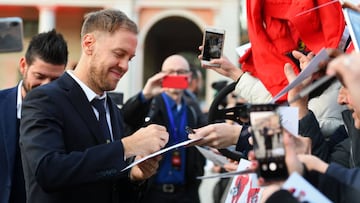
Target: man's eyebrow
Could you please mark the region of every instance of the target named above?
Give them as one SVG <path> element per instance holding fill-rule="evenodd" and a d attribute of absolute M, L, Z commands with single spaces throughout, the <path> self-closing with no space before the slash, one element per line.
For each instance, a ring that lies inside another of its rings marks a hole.
<path fill-rule="evenodd" d="M 125 53 L 128 54 L 130 53 L 126 50 L 122 48 L 116 48 L 112 50 L 115 52 L 120 51 Z M 136 55 L 134 54 L 132 55 L 130 56 L 133 57 Z"/>
<path fill-rule="evenodd" d="M 119 51 L 128 53 L 127 52 L 127 51 L 122 48 L 114 48 L 113 51 L 115 52 Z"/>
<path fill-rule="evenodd" d="M 34 75 L 43 76 L 47 75 L 40 72 L 33 72 Z"/>

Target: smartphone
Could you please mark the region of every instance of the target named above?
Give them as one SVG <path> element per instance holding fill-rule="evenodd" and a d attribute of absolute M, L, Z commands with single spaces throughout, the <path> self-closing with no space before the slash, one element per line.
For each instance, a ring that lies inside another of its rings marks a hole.
<path fill-rule="evenodd" d="M 17 17 L 8 17 L 6 18 L 0 18 L 0 51 L 1 53 L 12 52 L 17 52 L 22 51 L 23 47 L 23 23 L 21 18 Z"/>
<path fill-rule="evenodd" d="M 288 177 L 288 173 L 285 161 L 285 152 L 283 144 L 283 132 L 281 124 L 280 116 L 278 112 L 278 105 L 274 104 L 261 104 L 257 105 L 251 105 L 249 112 L 251 127 L 253 143 L 253 147 L 255 154 L 256 158 L 259 163 L 259 167 L 258 172 L 260 177 L 263 177 L 266 181 L 283 180 Z"/>
<path fill-rule="evenodd" d="M 225 31 L 224 29 L 214 28 L 206 28 L 204 32 L 203 39 L 202 59 L 202 63 L 209 66 L 220 66 L 217 64 L 212 64 L 209 62 L 213 59 L 217 59 L 221 57 L 222 56 L 224 41 Z"/>
<path fill-rule="evenodd" d="M 188 77 L 184 75 L 168 75 L 164 77 L 162 81 L 162 87 L 168 88 L 183 89 L 187 89 L 188 87 Z"/>

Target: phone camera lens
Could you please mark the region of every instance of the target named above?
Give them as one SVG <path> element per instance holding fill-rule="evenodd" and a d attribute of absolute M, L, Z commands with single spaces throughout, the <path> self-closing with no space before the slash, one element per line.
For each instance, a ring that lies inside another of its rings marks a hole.
<path fill-rule="evenodd" d="M 276 171 L 277 169 L 277 164 L 275 162 L 271 162 L 270 164 L 269 162 L 269 169 L 272 171 Z"/>
<path fill-rule="evenodd" d="M 19 22 L 11 22 L 10 25 L 10 27 L 15 27 L 19 25 Z"/>

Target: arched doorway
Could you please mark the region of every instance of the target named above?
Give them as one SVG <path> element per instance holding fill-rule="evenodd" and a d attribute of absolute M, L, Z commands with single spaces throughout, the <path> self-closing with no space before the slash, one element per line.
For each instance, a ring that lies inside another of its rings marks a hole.
<path fill-rule="evenodd" d="M 147 79 L 155 73 L 160 71 L 162 62 L 167 56 L 174 54 L 180 54 L 184 55 L 192 66 L 196 66 L 200 67 L 200 62 L 197 57 L 199 54 L 198 46 L 202 44 L 202 32 L 198 26 L 191 21 L 183 17 L 175 16 L 171 16 L 162 19 L 153 25 L 149 30 L 146 36 L 144 44 L 143 77 L 144 84 Z"/>

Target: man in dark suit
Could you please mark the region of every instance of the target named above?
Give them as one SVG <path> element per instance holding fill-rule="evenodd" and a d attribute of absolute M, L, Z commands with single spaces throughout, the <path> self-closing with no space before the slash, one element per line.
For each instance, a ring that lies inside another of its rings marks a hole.
<path fill-rule="evenodd" d="M 162 78 L 167 75 L 186 75 L 191 78 L 188 61 L 180 55 L 173 55 L 166 58 L 162 66 L 162 71 L 149 79 L 142 92 L 129 99 L 123 107 L 123 111 L 125 116 L 125 122 L 135 130 L 143 126 L 146 119 L 147 123 L 154 123 L 166 126 L 169 136 L 169 141 L 168 145 L 173 145 L 188 139 L 185 127 L 189 126 L 193 128 L 202 126 L 206 124 L 207 120 L 197 103 L 190 98 L 184 96 L 184 89 L 174 88 L 161 88 L 161 82 Z M 177 149 L 164 154 L 158 170 L 157 174 L 149 180 L 148 188 L 144 193 L 143 202 L 149 203 L 156 202 L 170 202 L 193 203 L 200 202 L 198 191 L 200 183 L 195 177 L 203 175 L 204 171 L 205 159 L 195 147 L 190 147 Z"/>
<path fill-rule="evenodd" d="M 122 171 L 134 156 L 144 156 L 159 150 L 167 143 L 168 135 L 164 127 L 157 125 L 152 125 L 141 129 L 129 136 L 125 136 L 122 114 L 111 98 L 107 96 L 107 91 L 114 90 L 119 80 L 128 71 L 128 63 L 135 54 L 137 42 L 137 25 L 123 13 L 117 10 L 106 9 L 87 14 L 82 27 L 81 36 L 82 54 L 74 71 L 68 71 L 57 80 L 52 83 L 40 87 L 30 92 L 24 100 L 20 131 L 20 145 L 28 199 L 28 203 L 39 202 L 65 202 L 69 203 L 90 202 L 135 202 L 138 195 L 139 183 L 154 174 L 158 166 L 159 157 L 152 158 L 135 166 L 126 172 Z M 105 102 L 98 106 L 93 103 L 101 99 Z"/>
<path fill-rule="evenodd" d="M 68 52 L 67 45 L 61 34 L 57 33 L 53 29 L 52 31 L 41 33 L 32 38 L 27 49 L 25 56 L 20 59 L 19 65 L 21 74 L 23 78 L 16 87 L 11 88 L 0 91 L 0 172 L 0 202 L 5 203 L 12 202 L 21 203 L 26 201 L 24 179 L 20 153 L 18 142 L 19 140 L 19 124 L 21 113 L 21 105 L 23 99 L 29 91 L 38 86 L 48 83 L 62 75 L 66 67 L 68 56 Z"/>

